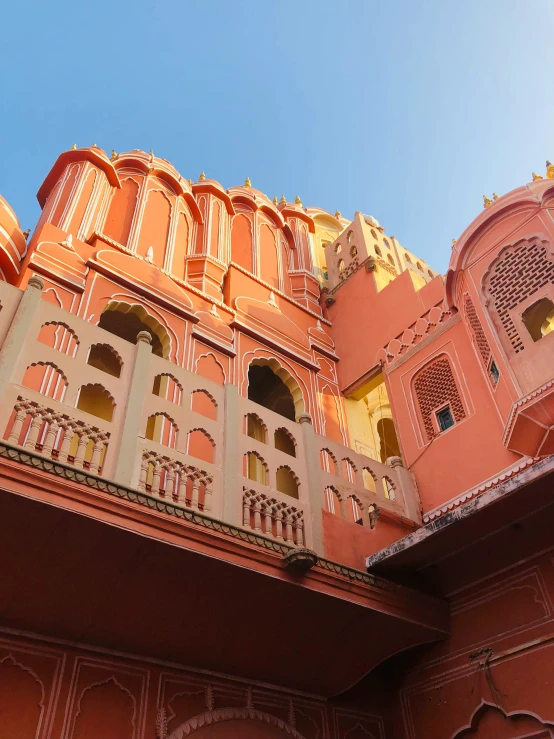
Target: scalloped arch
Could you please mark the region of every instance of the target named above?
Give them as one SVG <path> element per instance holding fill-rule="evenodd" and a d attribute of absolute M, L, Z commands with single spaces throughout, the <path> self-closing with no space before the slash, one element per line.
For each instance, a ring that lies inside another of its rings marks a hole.
<path fill-rule="evenodd" d="M 166 739 L 182 739 L 205 727 L 222 722 L 240 719 L 259 721 L 280 729 L 295 739 L 306 739 L 297 730 L 281 719 L 256 709 L 247 707 L 241 708 L 231 707 L 203 713 L 188 720 L 172 732 Z"/>
<path fill-rule="evenodd" d="M 300 414 L 305 412 L 305 405 L 302 391 L 297 381 L 288 370 L 285 369 L 275 358 L 255 357 L 249 362 L 248 366 L 268 366 L 284 383 L 291 393 L 294 403 L 296 418 L 298 418 Z"/>

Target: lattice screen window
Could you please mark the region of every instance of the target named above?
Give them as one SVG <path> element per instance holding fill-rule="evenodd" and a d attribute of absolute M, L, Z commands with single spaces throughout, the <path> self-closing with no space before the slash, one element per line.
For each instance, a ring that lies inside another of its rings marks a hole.
<path fill-rule="evenodd" d="M 482 327 L 473 302 L 470 296 L 466 294 L 464 301 L 465 313 L 473 333 L 474 338 L 484 365 L 487 369 L 488 367 L 491 355 L 490 345 Z"/>
<path fill-rule="evenodd" d="M 456 423 L 467 416 L 455 381 L 450 363 L 447 357 L 442 356 L 424 367 L 415 377 L 413 385 L 416 401 L 420 411 L 426 436 L 429 441 L 436 435 L 437 431 L 433 423 L 433 414 L 443 406 L 448 405 Z"/>
<path fill-rule="evenodd" d="M 554 283 L 554 262 L 550 259 L 546 246 L 540 243 L 529 242 L 507 250 L 500 255 L 487 278 L 486 291 L 516 353 L 524 350 L 524 344 L 510 315 L 510 311 L 531 295 L 547 284 Z"/>

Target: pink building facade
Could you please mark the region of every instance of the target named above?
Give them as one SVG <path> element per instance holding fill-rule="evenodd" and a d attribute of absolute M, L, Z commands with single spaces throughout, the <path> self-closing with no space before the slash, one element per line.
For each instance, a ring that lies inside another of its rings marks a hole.
<path fill-rule="evenodd" d="M 61 153 L 38 193 L 43 215 L 27 239 L 8 203 L 0 200 L 0 342 L 2 547 L 7 568 L 0 620 L 0 720 L 12 736 L 41 738 L 230 736 L 330 738 L 513 737 L 554 735 L 552 598 L 554 587 L 551 495 L 554 351 L 554 171 L 488 204 L 456 242 L 445 279 L 387 235 L 375 219 L 357 212 L 353 221 L 293 202 L 270 200 L 249 183 L 226 190 L 211 179 L 185 180 L 167 161 L 138 150 L 109 157 L 97 146 Z"/>

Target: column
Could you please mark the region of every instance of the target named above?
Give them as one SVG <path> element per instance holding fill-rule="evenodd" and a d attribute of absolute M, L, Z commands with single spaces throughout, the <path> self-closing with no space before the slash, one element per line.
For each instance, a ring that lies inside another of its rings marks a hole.
<path fill-rule="evenodd" d="M 228 523 L 241 526 L 242 518 L 242 491 L 239 482 L 239 471 L 240 467 L 239 452 L 239 437 L 241 432 L 238 406 L 239 402 L 238 387 L 228 383 L 225 387 L 225 410 L 223 444 L 224 442 L 222 471 L 223 503 L 222 519 Z M 213 514 L 218 515 L 217 508 Z"/>
<path fill-rule="evenodd" d="M 414 478 L 411 472 L 402 466 L 402 458 L 395 456 L 387 458 L 386 464 L 392 468 L 396 474 L 390 478 L 400 487 L 404 500 L 405 513 L 406 517 L 420 525 L 422 524 L 422 516 L 421 505 Z"/>
<path fill-rule="evenodd" d="M 151 335 L 145 331 L 138 332 L 133 372 L 130 381 L 130 385 L 120 433 L 119 447 L 114 450 L 117 456 L 113 478 L 117 483 L 127 486 L 138 486 L 140 463 L 137 454 L 137 441 L 141 430 L 144 400 L 149 389 L 148 384 L 149 367 L 151 356 Z M 109 477 L 109 470 L 104 473 Z"/>
<path fill-rule="evenodd" d="M 30 334 L 35 317 L 40 304 L 42 290 L 44 286 L 43 280 L 34 274 L 29 280 L 26 288 L 22 295 L 8 331 L 0 350 L 0 398 L 4 393 L 7 385 L 15 377 L 16 381 L 22 379 L 17 376 L 18 362 Z"/>
<path fill-rule="evenodd" d="M 320 456 L 315 434 L 312 423 L 312 419 L 310 413 L 301 413 L 298 419 L 302 431 L 308 482 L 308 492 L 310 509 L 311 537 L 311 547 L 319 556 L 324 556 L 322 514 L 324 506 L 324 491 L 320 473 Z M 310 546 L 309 540 L 305 545 Z"/>

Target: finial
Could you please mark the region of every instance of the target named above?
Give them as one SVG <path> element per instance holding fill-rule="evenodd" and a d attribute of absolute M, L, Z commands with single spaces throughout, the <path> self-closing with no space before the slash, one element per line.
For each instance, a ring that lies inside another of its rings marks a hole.
<path fill-rule="evenodd" d="M 277 196 L 274 196 L 272 201 L 275 206 L 279 205 L 278 204 L 278 201 Z"/>
<path fill-rule="evenodd" d="M 24 237 L 26 241 L 27 240 L 30 234 L 30 229 L 28 229 L 22 233 Z"/>
<path fill-rule="evenodd" d="M 287 202 L 285 197 L 284 194 L 281 196 L 280 203 L 282 205 L 286 205 Z"/>
<path fill-rule="evenodd" d="M 251 182 L 249 177 L 246 177 L 244 184 L 245 187 L 251 187 Z"/>
<path fill-rule="evenodd" d="M 153 247 L 149 246 L 146 252 L 145 259 L 145 261 L 149 263 L 153 263 L 154 253 Z"/>
<path fill-rule="evenodd" d="M 110 156 L 111 161 L 114 161 L 117 157 L 117 153 L 114 148 L 113 150 L 112 148 L 111 158 Z"/>
<path fill-rule="evenodd" d="M 188 183 L 191 188 L 193 184 L 193 183 L 192 179 L 188 179 Z"/>
<path fill-rule="evenodd" d="M 492 205 L 493 201 L 486 196 L 484 194 L 483 197 L 484 207 L 486 208 Z"/>
<path fill-rule="evenodd" d="M 452 248 L 454 248 L 457 242 L 457 239 L 453 238 L 452 241 Z"/>
<path fill-rule="evenodd" d="M 554 166 L 548 159 L 546 162 L 546 177 L 549 179 L 554 179 Z"/>
<path fill-rule="evenodd" d="M 92 146 L 92 148 L 98 148 L 96 143 L 93 143 Z"/>
<path fill-rule="evenodd" d="M 342 218 L 342 215 L 340 211 L 338 210 L 336 210 L 335 214 L 335 218 L 340 219 Z"/>
<path fill-rule="evenodd" d="M 75 144 L 73 144 L 71 148 L 72 150 L 76 150 L 77 149 L 77 145 Z"/>
<path fill-rule="evenodd" d="M 205 181 L 206 178 L 205 173 L 203 170 L 200 174 L 199 179 L 199 181 Z"/>
<path fill-rule="evenodd" d="M 299 195 L 298 194 L 295 198 L 295 204 L 300 205 L 302 205 L 302 202 Z"/>
<path fill-rule="evenodd" d="M 493 201 L 497 201 L 499 198 L 499 197 L 494 191 L 492 197 L 493 197 Z"/>
<path fill-rule="evenodd" d="M 534 172 L 532 172 L 532 180 L 535 181 L 542 180 L 543 178 L 543 177 Z"/>
<path fill-rule="evenodd" d="M 152 148 L 149 152 L 150 157 L 152 158 L 154 157 L 154 153 Z"/>

